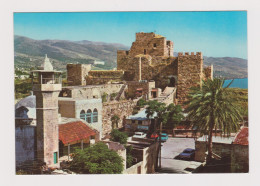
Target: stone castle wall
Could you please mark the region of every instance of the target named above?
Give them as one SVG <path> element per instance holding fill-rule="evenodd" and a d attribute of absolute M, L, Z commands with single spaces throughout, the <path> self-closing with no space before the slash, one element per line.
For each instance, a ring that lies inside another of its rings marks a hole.
<path fill-rule="evenodd" d="M 131 98 L 131 95 L 136 95 L 136 94 L 138 90 L 142 90 L 142 95 L 147 95 L 147 98 L 149 98 L 152 96 L 149 93 L 151 92 L 152 88 L 155 88 L 155 84 L 154 80 L 153 82 L 149 82 L 145 81 L 147 82 L 132 81 L 128 81 L 127 84 L 128 90 L 127 90 L 129 95 L 130 95 Z"/>
<path fill-rule="evenodd" d="M 213 65 L 206 67 L 203 69 L 203 73 L 204 77 L 203 79 L 213 79 Z"/>
<path fill-rule="evenodd" d="M 118 93 L 124 84 L 104 84 L 102 85 L 95 85 L 81 86 L 77 86 L 63 87 L 61 92 L 59 96 L 60 97 L 81 98 L 83 99 L 102 98 L 102 95 L 105 93 L 109 95 L 113 93 Z"/>
<path fill-rule="evenodd" d="M 130 56 L 135 56 L 141 54 L 147 54 L 151 56 L 166 56 L 168 57 L 173 56 L 173 42 L 169 41 L 166 40 L 166 38 L 160 35 L 153 33 L 146 33 L 140 32 L 142 33 L 136 33 L 136 41 L 132 43 L 129 53 Z"/>
<path fill-rule="evenodd" d="M 195 86 L 199 86 L 201 84 L 203 69 L 203 58 L 201 52 L 197 52 L 195 56 L 194 52 L 193 51 L 190 55 L 186 52 L 185 54 L 182 53 L 178 53 L 178 76 L 177 95 L 178 103 L 182 105 L 187 99 L 187 96 L 189 92 L 191 87 Z"/>
<path fill-rule="evenodd" d="M 86 85 L 86 81 L 85 78 L 88 73 L 91 69 L 91 65 L 89 64 L 67 64 L 67 77 L 68 85 L 71 86 L 82 85 Z"/>
<path fill-rule="evenodd" d="M 130 115 L 132 115 L 133 109 L 136 105 L 137 104 L 137 100 L 124 100 L 120 101 L 116 101 L 103 103 L 103 111 L 102 116 L 103 116 L 102 120 L 103 126 L 103 136 L 107 135 L 108 134 L 112 131 L 112 123 L 111 118 L 115 115 L 119 116 L 120 120 L 118 124 L 118 128 L 122 128 L 124 123 L 125 118 Z"/>
<path fill-rule="evenodd" d="M 87 85 L 104 84 L 105 84 L 111 81 L 117 81 L 119 82 L 123 80 L 124 72 L 125 71 L 117 70 L 105 70 L 93 71 L 94 70 L 90 71 L 89 72 L 85 79 Z"/>

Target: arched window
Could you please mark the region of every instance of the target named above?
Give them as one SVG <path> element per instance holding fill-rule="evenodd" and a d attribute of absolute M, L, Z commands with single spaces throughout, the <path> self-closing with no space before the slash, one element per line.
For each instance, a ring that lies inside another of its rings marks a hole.
<path fill-rule="evenodd" d="M 98 112 L 96 108 L 95 108 L 93 112 L 93 120 L 94 124 L 96 122 L 98 122 Z"/>
<path fill-rule="evenodd" d="M 85 119 L 86 115 L 84 110 L 83 109 L 80 113 L 80 119 L 85 120 L 86 120 L 86 117 Z"/>
<path fill-rule="evenodd" d="M 88 123 L 92 123 L 93 119 L 92 111 L 89 109 L 88 108 L 86 115 L 86 120 Z"/>

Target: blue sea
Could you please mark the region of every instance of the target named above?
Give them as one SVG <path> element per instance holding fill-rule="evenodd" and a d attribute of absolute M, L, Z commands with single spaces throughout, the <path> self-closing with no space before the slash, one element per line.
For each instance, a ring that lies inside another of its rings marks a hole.
<path fill-rule="evenodd" d="M 241 79 L 234 79 L 233 83 L 230 85 L 230 88 L 237 88 L 248 89 L 248 78 L 245 78 Z M 233 79 L 227 79 L 229 80 L 225 80 L 223 87 L 224 85 L 224 87 L 228 85 L 232 80 Z"/>

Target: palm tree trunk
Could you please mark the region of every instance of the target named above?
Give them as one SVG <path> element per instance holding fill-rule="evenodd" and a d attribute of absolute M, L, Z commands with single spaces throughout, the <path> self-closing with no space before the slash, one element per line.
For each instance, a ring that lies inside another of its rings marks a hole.
<path fill-rule="evenodd" d="M 208 141 L 208 145 L 207 143 L 208 149 L 208 154 L 206 159 L 206 163 L 209 163 L 212 159 L 212 140 L 213 130 L 211 127 L 209 130 Z"/>

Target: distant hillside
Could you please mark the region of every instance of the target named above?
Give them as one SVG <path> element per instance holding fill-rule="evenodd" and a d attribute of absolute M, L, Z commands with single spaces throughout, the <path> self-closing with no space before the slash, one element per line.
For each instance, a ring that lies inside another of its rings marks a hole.
<path fill-rule="evenodd" d="M 113 43 L 95 42 L 86 40 L 80 41 L 54 40 L 34 40 L 26 37 L 20 36 L 15 36 L 14 39 L 15 61 L 15 67 L 29 68 L 39 66 L 43 59 L 45 54 L 48 54 L 48 56 L 51 60 L 53 64 L 55 69 L 60 70 L 66 70 L 66 63 L 74 63 L 93 64 L 95 60 L 100 61 L 104 61 L 106 65 L 94 65 L 96 69 L 112 69 L 116 67 L 117 50 L 127 50 L 130 48 L 118 43 Z M 218 58 L 214 57 L 208 57 L 204 56 L 204 65 L 207 66 L 213 64 L 214 66 L 214 76 L 221 76 L 225 78 L 242 78 L 247 77 L 247 60 L 239 58 L 223 57 Z M 178 55 L 175 51 L 174 56 Z"/>
<path fill-rule="evenodd" d="M 38 66 L 42 60 L 45 54 L 48 54 L 48 57 L 51 58 L 55 68 L 61 70 L 66 70 L 66 63 L 74 63 L 93 64 L 94 60 L 103 61 L 105 62 L 105 65 L 94 65 L 97 67 L 105 69 L 112 69 L 116 67 L 116 60 L 117 50 L 125 50 L 130 48 L 121 44 L 113 43 L 96 42 L 88 41 L 78 41 L 54 40 L 34 40 L 26 37 L 20 36 L 15 36 L 14 40 L 15 60 L 15 66 L 23 67 L 28 68 Z"/>
<path fill-rule="evenodd" d="M 208 66 L 209 65 L 213 64 L 214 74 L 215 77 L 223 77 L 227 79 L 236 78 L 243 78 L 248 77 L 247 64 L 247 60 L 239 58 L 223 57 L 217 57 L 219 58 L 213 57 L 208 57 L 204 56 L 204 65 Z"/>

